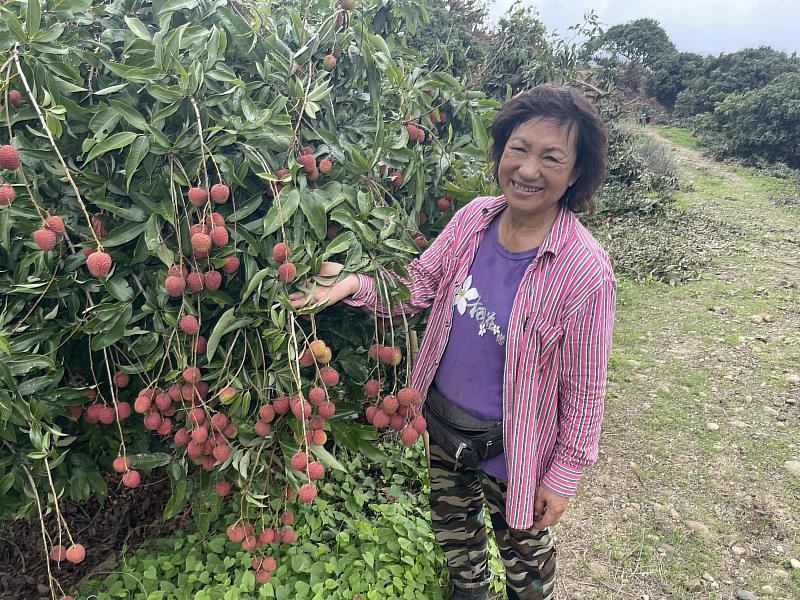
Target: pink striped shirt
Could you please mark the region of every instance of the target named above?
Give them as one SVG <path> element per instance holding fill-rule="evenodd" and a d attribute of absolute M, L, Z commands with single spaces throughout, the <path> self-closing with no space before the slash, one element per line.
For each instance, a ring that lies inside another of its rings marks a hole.
<path fill-rule="evenodd" d="M 513 306 L 508 327 L 504 381 L 504 445 L 509 476 L 506 503 L 507 522 L 511 528 L 526 529 L 533 525 L 535 492 L 541 483 L 560 495 L 574 495 L 582 471 L 597 459 L 616 297 L 616 283 L 607 254 L 570 210 L 562 208 L 535 258 L 523 276 Z M 432 307 L 411 381 L 425 398 L 445 349 L 452 321 L 455 295 L 466 277 L 484 234 L 492 220 L 507 206 L 503 196 L 477 198 L 458 211 L 428 249 L 408 266 L 410 298 L 393 310 L 413 312 Z M 359 273 L 360 289 L 346 301 L 349 305 L 370 307 L 387 317 L 387 310 L 377 299 L 373 278 Z"/>

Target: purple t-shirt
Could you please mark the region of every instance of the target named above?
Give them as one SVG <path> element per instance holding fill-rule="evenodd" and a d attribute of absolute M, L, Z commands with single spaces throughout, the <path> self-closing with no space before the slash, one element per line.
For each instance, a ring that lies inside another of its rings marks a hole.
<path fill-rule="evenodd" d="M 470 414 L 482 420 L 502 420 L 503 406 L 503 379 L 506 345 L 506 332 L 515 296 L 525 271 L 538 252 L 538 248 L 521 252 L 511 252 L 501 245 L 498 238 L 499 217 L 493 220 L 480 244 L 468 276 L 456 294 L 452 325 L 446 348 L 433 381 L 440 393 Z M 504 452 L 491 459 L 480 463 L 479 468 L 496 478 L 508 480 Z"/>

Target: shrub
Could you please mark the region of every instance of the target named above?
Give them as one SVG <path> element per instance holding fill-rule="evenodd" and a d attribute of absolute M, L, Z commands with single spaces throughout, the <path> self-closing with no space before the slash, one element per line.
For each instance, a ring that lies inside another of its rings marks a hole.
<path fill-rule="evenodd" d="M 377 329 L 369 314 L 343 320 L 344 308 L 300 319 L 288 308 L 287 294 L 329 259 L 345 263 L 347 270 L 376 271 L 402 266 L 420 250 L 420 214 L 436 215 L 435 202 L 445 191 L 461 199 L 485 188 L 486 129 L 496 104 L 477 93 L 465 93 L 451 76 L 428 71 L 418 54 L 402 46 L 402 35 L 422 14 L 414 1 L 364 5 L 354 10 L 339 9 L 339 2 L 318 1 L 311 12 L 298 2 L 252 5 L 195 0 L 140 5 L 66 0 L 51 8 L 34 1 L 4 6 L 0 40 L 5 52 L 4 92 L 23 90 L 19 108 L 6 102 L 0 165 L 16 196 L 0 208 L 0 293 L 5 297 L 0 318 L 0 423 L 7 459 L 0 462 L 1 518 L 25 517 L 58 507 L 55 499 L 103 497 L 106 487 L 98 471 L 110 471 L 115 457 L 127 456 L 145 485 L 153 469 L 163 469 L 174 490 L 164 515 L 168 519 L 190 504 L 201 535 L 227 514 L 244 521 L 274 518 L 272 501 L 301 490 L 308 501 L 326 479 L 310 482 L 310 469 L 292 469 L 288 459 L 301 448 L 329 474 L 343 466 L 334 457 L 341 445 L 373 455 L 372 442 L 353 421 L 362 413 L 362 382 L 373 376 L 390 388 L 405 377 L 407 351 L 395 370 L 367 357 L 372 342 L 406 348 L 404 322 Z M 300 366 L 299 358 L 313 338 L 326 341 L 325 360 Z M 325 381 L 331 404 L 311 405 L 304 396 Z M 278 266 L 271 249 L 279 240 L 290 246 L 292 262 Z M 69 533 L 69 524 L 59 517 L 57 531 L 43 531 L 42 547 Z M 178 324 L 185 315 L 196 316 L 200 335 L 182 332 Z M 34 231 L 41 242 L 57 237 L 52 251 L 43 251 L 34 242 Z M 445 218 L 429 220 L 422 231 L 429 236 Z M 447 123 L 432 118 L 439 108 L 447 109 Z M 386 288 L 387 297 L 403 293 L 399 286 Z M 424 135 L 408 138 L 411 123 Z M 243 545 L 254 543 L 245 531 Z"/>

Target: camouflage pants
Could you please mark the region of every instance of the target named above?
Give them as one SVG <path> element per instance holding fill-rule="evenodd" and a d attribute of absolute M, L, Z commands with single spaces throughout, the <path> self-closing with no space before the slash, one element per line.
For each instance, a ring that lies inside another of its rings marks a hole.
<path fill-rule="evenodd" d="M 487 539 L 483 508 L 485 500 L 489 508 L 492 525 L 506 573 L 506 589 L 509 600 L 550 600 L 554 599 L 556 550 L 554 536 L 546 529 L 513 529 L 508 526 L 505 516 L 506 482 L 495 478 L 478 469 L 458 465 L 458 471 L 453 471 L 454 461 L 431 439 L 429 468 L 431 488 L 430 498 L 432 526 L 435 536 L 445 555 L 453 582 L 463 588 L 475 587 L 489 578 Z"/>

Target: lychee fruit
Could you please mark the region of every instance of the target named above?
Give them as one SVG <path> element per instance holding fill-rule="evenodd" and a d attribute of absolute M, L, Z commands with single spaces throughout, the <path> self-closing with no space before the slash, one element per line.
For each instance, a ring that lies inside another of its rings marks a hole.
<path fill-rule="evenodd" d="M 240 259 L 234 255 L 230 255 L 225 258 L 225 262 L 222 268 L 222 271 L 227 274 L 231 274 L 235 272 L 239 268 L 240 264 Z"/>
<path fill-rule="evenodd" d="M 219 496 L 223 497 L 227 496 L 230 492 L 232 487 L 230 482 L 223 479 L 216 481 L 215 486 L 215 493 Z"/>
<path fill-rule="evenodd" d="M 86 553 L 85 547 L 81 544 L 74 544 L 67 549 L 65 555 L 66 559 L 70 562 L 74 564 L 80 563 L 85 559 Z"/>
<path fill-rule="evenodd" d="M 115 416 L 115 412 L 113 408 L 109 406 L 101 406 L 98 412 L 98 417 L 100 422 L 105 425 L 109 425 L 114 422 Z"/>
<path fill-rule="evenodd" d="M 381 410 L 377 410 L 374 414 L 373 420 L 372 422 L 375 427 L 379 429 L 382 429 L 388 426 L 390 422 L 390 416 Z"/>
<path fill-rule="evenodd" d="M 8 99 L 11 105 L 18 108 L 21 104 L 23 99 L 20 91 L 15 89 L 11 89 L 8 94 Z"/>
<path fill-rule="evenodd" d="M 337 371 L 331 367 L 328 366 L 321 368 L 319 373 L 321 379 L 325 385 L 329 387 L 337 385 L 339 381 L 339 375 Z"/>
<path fill-rule="evenodd" d="M 364 384 L 365 395 L 370 398 L 377 398 L 380 392 L 380 382 L 375 379 L 370 379 Z"/>
<path fill-rule="evenodd" d="M 418 439 L 420 434 L 412 427 L 407 427 L 401 431 L 401 441 L 404 446 L 410 446 L 414 444 Z"/>
<path fill-rule="evenodd" d="M 307 504 L 313 502 L 317 495 L 317 487 L 312 483 L 305 483 L 299 488 L 298 495 L 300 502 Z"/>
<path fill-rule="evenodd" d="M 400 406 L 415 406 L 420 404 L 422 399 L 419 391 L 414 388 L 406 387 L 398 391 L 397 396 Z"/>
<path fill-rule="evenodd" d="M 317 461 L 309 462 L 308 469 L 308 473 L 309 479 L 313 481 L 321 479 L 324 475 L 324 467 L 321 462 Z"/>
<path fill-rule="evenodd" d="M 406 127 L 407 135 L 408 133 L 409 140 L 413 141 L 417 140 L 419 129 L 416 125 L 412 124 L 408 124 Z"/>
<path fill-rule="evenodd" d="M 403 184 L 403 174 L 398 171 L 390 171 L 389 176 L 392 185 L 396 188 L 400 188 Z"/>
<path fill-rule="evenodd" d="M 340 5 L 343 10 L 347 11 L 355 9 L 357 2 L 357 0 L 340 0 Z"/>
<path fill-rule="evenodd" d="M 86 264 L 89 271 L 94 277 L 104 277 L 110 272 L 113 262 L 109 254 L 101 250 L 92 253 L 86 260 Z"/>
<path fill-rule="evenodd" d="M 405 420 L 403 416 L 399 414 L 395 413 L 395 414 L 390 415 L 390 421 L 389 426 L 393 431 L 398 432 L 402 430 L 405 424 Z"/>
<path fill-rule="evenodd" d="M 292 263 L 287 262 L 280 265 L 278 269 L 278 278 L 285 283 L 289 283 L 294 280 L 297 271 L 296 266 Z"/>
<path fill-rule="evenodd" d="M 201 377 L 200 370 L 196 367 L 192 366 L 184 369 L 182 375 L 185 381 L 190 384 L 196 384 L 200 381 Z"/>
<path fill-rule="evenodd" d="M 51 548 L 49 555 L 50 559 L 56 562 L 60 562 L 66 560 L 66 548 L 62 545 L 56 545 Z"/>
<path fill-rule="evenodd" d="M 208 432 L 207 428 L 203 427 L 195 427 L 191 432 L 191 437 L 194 442 L 201 444 L 205 442 L 208 438 Z"/>
<path fill-rule="evenodd" d="M 145 428 L 151 431 L 154 431 L 158 429 L 162 422 L 162 417 L 159 413 L 155 412 L 150 412 L 145 415 L 143 421 Z"/>
<path fill-rule="evenodd" d="M 328 172 L 333 168 L 333 164 L 331 160 L 327 159 L 322 159 L 319 163 L 319 167 L 318 165 L 319 170 L 323 173 L 327 173 Z"/>
<path fill-rule="evenodd" d="M 44 223 L 44 227 L 55 233 L 59 236 L 63 235 L 65 232 L 65 225 L 62 217 L 54 215 L 49 217 L 45 218 Z"/>
<path fill-rule="evenodd" d="M 259 409 L 259 418 L 263 421 L 269 423 L 274 419 L 275 415 L 275 411 L 271 404 L 263 404 Z"/>
<path fill-rule="evenodd" d="M 301 471 L 305 470 L 308 459 L 307 454 L 302 451 L 297 451 L 291 458 L 291 466 L 296 470 Z"/>
<path fill-rule="evenodd" d="M 327 347 L 324 341 L 319 339 L 315 339 L 308 346 L 314 357 L 318 359 L 322 357 Z"/>
<path fill-rule="evenodd" d="M 2 184 L 0 187 L 0 206 L 8 206 L 12 203 L 15 198 L 16 194 L 14 189 L 12 185 L 8 184 Z"/>
<path fill-rule="evenodd" d="M 416 416 L 412 422 L 412 427 L 416 430 L 418 434 L 422 434 L 426 431 L 427 427 L 426 419 L 421 416 Z"/>
<path fill-rule="evenodd" d="M 374 418 L 378 410 L 377 406 L 368 406 L 365 412 L 365 416 L 368 422 L 372 424 L 374 424 Z"/>
<path fill-rule="evenodd" d="M 324 388 L 318 387 L 314 387 L 309 390 L 308 394 L 308 398 L 310 403 L 315 406 L 319 406 L 326 401 L 326 393 Z"/>
<path fill-rule="evenodd" d="M 131 416 L 131 402 L 117 402 L 117 416 L 121 422 L 126 419 Z"/>
<path fill-rule="evenodd" d="M 139 486 L 141 482 L 141 476 L 138 470 L 129 470 L 122 476 L 122 482 L 125 487 L 131 488 L 135 488 Z"/>
<path fill-rule="evenodd" d="M 440 197 L 436 203 L 437 207 L 440 212 L 447 212 L 450 207 L 450 199 L 447 197 Z"/>
<path fill-rule="evenodd" d="M 129 469 L 131 464 L 130 458 L 127 456 L 120 456 L 113 460 L 112 467 L 116 473 L 122 473 Z"/>
<path fill-rule="evenodd" d="M 219 391 L 218 396 L 221 402 L 226 403 L 230 402 L 235 396 L 239 391 L 235 388 L 230 386 L 226 386 L 226 387 Z"/>
<path fill-rule="evenodd" d="M 155 404 L 158 410 L 162 412 L 162 413 L 168 411 L 171 406 L 173 401 L 169 394 L 165 392 L 161 392 L 156 395 L 155 400 Z"/>
<path fill-rule="evenodd" d="M 207 339 L 203 336 L 198 336 L 194 341 L 194 349 L 198 354 L 202 354 L 206 352 L 207 346 Z"/>
<path fill-rule="evenodd" d="M 318 430 L 313 432 L 312 437 L 312 444 L 316 445 L 321 446 L 325 444 L 327 440 L 327 434 L 322 430 Z"/>
<path fill-rule="evenodd" d="M 230 448 L 226 445 L 218 445 L 213 449 L 212 454 L 215 459 L 219 462 L 223 462 L 227 460 L 230 454 Z"/>
<path fill-rule="evenodd" d="M 276 414 L 282 415 L 288 413 L 290 406 L 290 400 L 288 396 L 283 396 L 276 399 L 273 404 Z"/>
<path fill-rule="evenodd" d="M 194 271 L 186 277 L 186 283 L 191 292 L 197 292 L 202 290 L 204 286 L 203 275 L 198 272 Z"/>
<path fill-rule="evenodd" d="M 323 68 L 327 71 L 331 71 L 335 68 L 337 61 L 336 56 L 329 54 L 324 57 L 323 62 Z"/>
<path fill-rule="evenodd" d="M 211 249 L 212 245 L 212 238 L 208 234 L 202 233 L 197 233 L 191 236 L 191 242 L 192 248 L 195 253 L 207 253 Z"/>
<path fill-rule="evenodd" d="M 229 233 L 225 227 L 215 227 L 211 232 L 210 236 L 213 244 L 220 247 L 224 246 L 228 243 L 229 239 Z"/>
<path fill-rule="evenodd" d="M 164 285 L 166 292 L 172 297 L 180 297 L 184 292 L 186 285 L 184 278 L 176 275 L 171 275 L 166 277 Z"/>
<path fill-rule="evenodd" d="M 399 405 L 398 399 L 393 395 L 387 395 L 383 400 L 380 405 L 381 410 L 387 414 L 392 415 L 398 411 Z"/>
<path fill-rule="evenodd" d="M 336 409 L 336 407 L 334 403 L 330 401 L 327 401 L 319 405 L 318 409 L 318 413 L 321 418 L 325 420 L 328 420 L 334 416 Z"/>
<path fill-rule="evenodd" d="M 123 388 L 127 387 L 130 381 L 129 374 L 124 372 L 120 371 L 115 373 L 114 378 L 114 384 L 119 388 Z"/>
<path fill-rule="evenodd" d="M 33 240 L 40 250 L 45 251 L 53 250 L 57 242 L 57 237 L 55 233 L 48 229 L 42 228 L 35 231 L 33 235 Z"/>
<path fill-rule="evenodd" d="M 271 429 L 270 424 L 259 420 L 254 426 L 254 432 L 258 435 L 263 437 L 268 435 Z"/>
<path fill-rule="evenodd" d="M 179 324 L 180 329 L 187 335 L 196 335 L 199 331 L 200 328 L 199 323 L 196 317 L 192 315 L 185 315 L 180 319 Z"/>
<path fill-rule="evenodd" d="M 322 364 L 327 364 L 331 361 L 332 357 L 332 350 L 327 346 L 316 361 Z"/>
<path fill-rule="evenodd" d="M 12 170 L 16 170 L 20 165 L 20 157 L 17 149 L 10 145 L 2 145 L 0 148 L 0 168 Z"/>
<path fill-rule="evenodd" d="M 310 350 L 306 348 L 301 355 L 298 361 L 301 367 L 308 367 L 314 365 L 314 357 Z"/>
<path fill-rule="evenodd" d="M 212 270 L 206 272 L 203 276 L 204 284 L 207 289 L 212 290 L 217 290 L 221 286 L 222 280 L 222 275 L 218 271 Z"/>
<path fill-rule="evenodd" d="M 212 201 L 217 204 L 222 204 L 226 203 L 229 197 L 230 191 L 228 186 L 221 183 L 217 183 L 211 187 L 210 194 Z"/>
<path fill-rule="evenodd" d="M 208 193 L 206 189 L 202 187 L 193 187 L 188 190 L 188 198 L 191 204 L 198 207 L 203 205 L 206 201 L 208 197 Z"/>
<path fill-rule="evenodd" d="M 230 525 L 227 529 L 227 534 L 230 541 L 235 543 L 239 543 L 243 541 L 245 537 L 245 530 L 244 526 L 240 523 L 235 523 Z"/>
<path fill-rule="evenodd" d="M 134 402 L 134 409 L 136 413 L 142 414 L 146 414 L 150 409 L 152 404 L 151 399 L 145 396 L 138 396 Z"/>
<path fill-rule="evenodd" d="M 288 245 L 282 242 L 278 242 L 273 246 L 272 251 L 272 256 L 275 261 L 280 264 L 286 262 L 291 255 L 291 251 Z"/>

